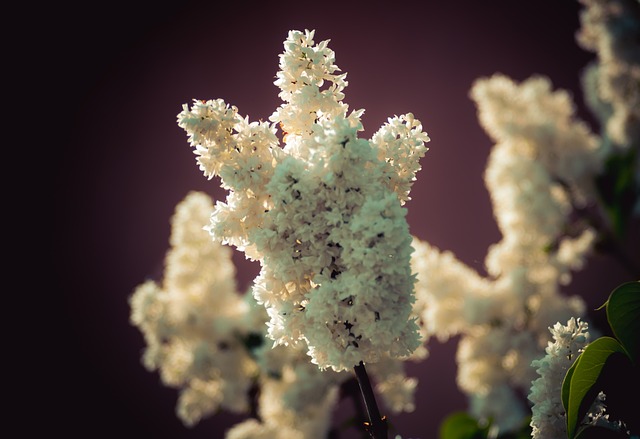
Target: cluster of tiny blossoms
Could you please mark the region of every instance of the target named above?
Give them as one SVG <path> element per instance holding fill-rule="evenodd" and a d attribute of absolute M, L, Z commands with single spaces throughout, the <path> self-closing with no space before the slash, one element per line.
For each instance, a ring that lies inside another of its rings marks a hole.
<path fill-rule="evenodd" d="M 181 389 L 176 413 L 188 425 L 194 425 L 203 418 L 222 409 L 237 413 L 249 412 L 248 393 L 258 369 L 243 341 L 256 331 L 254 322 L 248 316 L 249 306 L 236 291 L 235 268 L 231 259 L 231 249 L 212 242 L 204 229 L 214 205 L 206 194 L 192 191 L 177 207 L 171 222 L 171 247 L 166 256 L 164 277 L 161 284 L 149 279 L 137 287 L 130 298 L 131 322 L 143 333 L 146 344 L 142 363 L 151 371 L 158 370 L 164 385 Z"/>
<path fill-rule="evenodd" d="M 230 248 L 212 240 L 205 228 L 214 209 L 211 197 L 201 192 L 190 192 L 177 206 L 171 222 L 171 247 L 167 253 L 162 284 L 149 280 L 139 285 L 130 298 L 132 323 L 143 333 L 146 343 L 143 358 L 144 365 L 151 371 L 158 370 L 165 385 L 179 389 L 180 393 L 176 411 L 180 419 L 189 427 L 221 410 L 247 415 L 255 414 L 258 418 L 249 418 L 233 427 L 227 434 L 228 439 L 251 437 L 324 439 L 331 425 L 331 418 L 339 393 L 340 386 L 354 376 L 347 372 L 322 371 L 310 362 L 303 344 L 273 347 L 266 342 L 267 314 L 263 306 L 257 304 L 250 293 L 242 294 L 237 291 Z M 386 357 L 369 369 L 376 382 L 376 390 L 391 413 L 413 411 L 416 380 L 405 375 L 403 361 Z M 252 396 L 259 388 L 257 401 Z"/>
<path fill-rule="evenodd" d="M 436 337 L 443 342 L 454 336 L 459 337 L 456 359 L 458 364 L 457 385 L 468 396 L 470 413 L 478 419 L 492 419 L 495 426 L 502 431 L 508 431 L 519 427 L 528 410 L 522 397 L 535 377 L 535 372 L 530 366 L 531 362 L 542 355 L 545 343 L 549 340 L 547 327 L 560 320 L 584 313 L 584 303 L 577 297 L 564 297 L 548 285 L 543 287 L 526 280 L 527 268 L 522 267 L 498 278 L 483 277 L 459 260 L 449 251 L 442 251 L 416 238 L 414 242 L 415 252 L 413 262 L 417 276 L 416 294 L 417 300 L 416 311 L 424 322 L 425 338 Z"/>
<path fill-rule="evenodd" d="M 589 408 L 583 422 L 584 425 L 588 425 L 602 427 L 618 433 L 624 434 L 629 437 L 637 438 L 637 435 L 631 436 L 631 432 L 627 428 L 625 422 L 618 420 L 612 420 L 610 416 L 607 412 L 607 407 L 605 403 L 606 395 L 603 391 L 600 391 Z"/>
<path fill-rule="evenodd" d="M 361 361 L 373 363 L 385 357 L 404 357 L 415 351 L 420 344 L 418 325 L 411 315 L 414 298 L 414 277 L 411 271 L 412 238 L 409 232 L 404 206 L 429 138 L 412 114 L 393 117 L 368 140 L 358 138 L 362 110 L 348 113 L 348 106 L 342 102 L 346 74 L 339 74 L 334 55 L 325 41 L 315 45 L 313 31 L 290 31 L 284 46 L 276 81 L 283 103 L 266 122 L 250 122 L 222 100 L 195 101 L 178 115 L 178 123 L 187 133 L 201 169 L 208 178 L 219 176 L 223 186 L 229 191 L 226 202 L 217 202 L 208 230 L 216 241 L 235 246 L 251 259 L 260 261 L 262 270 L 254 282 L 253 293 L 257 301 L 265 306 L 269 316 L 268 335 L 278 344 L 306 343 L 311 360 L 322 369 L 331 368 L 337 371 L 351 369 Z M 282 130 L 284 145 L 280 146 L 276 133 L 278 125 Z"/>
<path fill-rule="evenodd" d="M 557 323 L 549 329 L 553 338 L 548 344 L 545 350 L 546 356 L 531 362 L 539 377 L 533 381 L 530 392 L 528 397 L 532 404 L 532 417 L 531 422 L 533 439 L 566 437 L 566 415 L 561 398 L 563 381 L 566 373 L 589 342 L 588 324 L 580 319 L 570 318 L 566 325 Z"/>
<path fill-rule="evenodd" d="M 582 48 L 597 53 L 597 59 L 586 70 L 583 78 L 587 101 L 604 126 L 604 133 L 611 142 L 609 146 L 615 149 L 628 150 L 632 145 L 640 143 L 640 46 L 638 42 L 640 35 L 640 3 L 636 0 L 579 0 L 585 6 L 580 15 L 581 26 L 576 39 Z"/>
<path fill-rule="evenodd" d="M 584 123 L 576 119 L 569 95 L 563 91 L 552 91 L 548 79 L 533 77 L 519 84 L 501 74 L 475 81 L 470 94 L 478 106 L 480 123 L 495 142 L 485 173 L 485 182 L 492 201 L 494 214 L 503 238 L 490 247 L 485 262 L 489 276 L 483 277 L 460 261 L 450 252 L 443 252 L 416 238 L 413 264 L 417 277 L 416 294 L 426 334 L 444 340 L 454 335 L 460 335 L 457 354 L 459 388 L 469 396 L 471 413 L 481 419 L 493 419 L 495 425 L 503 431 L 518 428 L 528 410 L 522 396 L 527 392 L 535 375 L 531 362 L 540 357 L 549 338 L 548 327 L 573 316 L 584 316 L 584 302 L 578 297 L 565 297 L 559 288 L 571 280 L 571 271 L 581 268 L 594 243 L 596 232 L 585 223 L 573 220 L 573 210 L 594 201 L 594 189 L 591 183 L 602 166 L 603 157 L 598 136 L 592 134 Z"/>
<path fill-rule="evenodd" d="M 640 38 L 640 3 L 636 0 L 579 0 L 585 6 L 580 15 L 581 26 L 577 35 L 577 40 L 580 46 L 595 53 L 597 57 L 584 71 L 582 79 L 586 102 L 598 119 L 602 127 L 603 147 L 612 154 L 627 155 L 631 153 L 634 161 L 634 184 L 640 189 L 640 154 L 634 151 L 640 144 L 640 46 L 638 42 Z M 640 200 L 633 206 L 633 214 L 640 217 Z"/>
<path fill-rule="evenodd" d="M 502 239 L 490 247 L 484 263 L 489 277 L 483 277 L 460 261 L 450 252 L 443 252 L 416 238 L 413 262 L 417 276 L 416 294 L 426 338 L 434 335 L 441 339 L 461 335 L 458 350 L 458 386 L 470 397 L 470 412 L 480 419 L 492 419 L 501 431 L 517 428 L 527 411 L 521 396 L 536 376 L 531 362 L 540 358 L 549 339 L 548 327 L 571 318 L 582 318 L 585 312 L 584 302 L 579 297 L 564 297 L 560 288 L 570 282 L 572 271 L 582 268 L 598 237 L 598 232 L 582 214 L 599 203 L 595 182 L 611 154 L 625 153 L 640 143 L 640 47 L 636 44 L 640 30 L 640 4 L 635 0 L 580 0 L 586 7 L 581 16 L 581 28 L 576 37 L 582 47 L 596 52 L 598 59 L 585 71 L 583 87 L 587 102 L 602 123 L 602 132 L 598 136 L 575 116 L 575 108 L 569 94 L 563 90 L 554 91 L 547 77 L 534 76 L 520 83 L 500 74 L 478 79 L 472 87 L 471 96 L 478 106 L 479 122 L 495 142 L 485 172 L 485 179 Z M 536 422 L 555 416 L 555 408 L 540 399 L 540 390 L 535 390 L 530 400 L 537 400 Z M 569 328 L 580 332 L 586 323 L 570 319 Z M 640 185 L 640 161 L 636 155 L 636 180 Z M 537 437 L 561 437 L 552 434 Z M 553 398 L 561 397 L 558 389 Z"/>
<path fill-rule="evenodd" d="M 493 276 L 512 271 L 520 266 L 527 266 L 528 277 L 537 284 L 559 281 L 569 283 L 568 269 L 580 268 L 582 256 L 595 237 L 595 232 L 587 223 L 573 220 L 573 210 L 594 202 L 596 197 L 593 182 L 601 169 L 604 157 L 599 136 L 592 133 L 585 123 L 575 117 L 575 109 L 568 93 L 562 90 L 552 91 L 550 81 L 543 77 L 533 77 L 519 84 L 503 75 L 497 74 L 489 78 L 479 79 L 474 83 L 471 94 L 478 107 L 480 123 L 495 142 L 490 154 L 485 174 L 485 181 L 492 200 L 494 214 L 504 240 L 490 248 L 486 267 Z"/>

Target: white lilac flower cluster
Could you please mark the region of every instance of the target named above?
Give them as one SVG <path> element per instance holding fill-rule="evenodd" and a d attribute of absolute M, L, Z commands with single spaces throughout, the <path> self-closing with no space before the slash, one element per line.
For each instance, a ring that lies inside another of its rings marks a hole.
<path fill-rule="evenodd" d="M 573 231 L 570 216 L 574 206 L 593 199 L 593 189 L 589 184 L 602 165 L 598 138 L 588 130 L 585 124 L 575 119 L 573 106 L 566 91 L 553 92 L 547 79 L 535 77 L 518 84 L 502 74 L 475 81 L 470 94 L 478 106 L 480 122 L 495 142 L 485 173 L 485 182 L 492 201 L 494 215 L 503 239 L 490 247 L 485 263 L 489 277 L 483 277 L 460 261 L 450 252 L 443 252 L 415 238 L 414 270 L 417 274 L 416 294 L 427 338 L 434 335 L 443 341 L 454 335 L 460 335 L 456 360 L 459 366 L 457 384 L 470 398 L 470 413 L 481 419 L 492 418 L 499 429 L 508 430 L 518 427 L 528 409 L 522 396 L 536 376 L 530 362 L 540 357 L 549 338 L 547 328 L 554 323 L 585 314 L 585 303 L 578 297 L 565 297 L 559 288 L 570 281 L 572 270 L 581 269 L 594 241 L 597 232 L 583 225 Z"/>
<path fill-rule="evenodd" d="M 604 130 L 614 149 L 627 149 L 640 141 L 640 46 L 638 42 L 640 35 L 640 3 L 636 0 L 579 0 L 586 7 L 581 11 L 580 18 L 581 26 L 577 35 L 578 45 L 597 54 L 597 59 L 587 69 L 583 77 L 587 100 L 604 126 Z"/>
<path fill-rule="evenodd" d="M 582 77 L 585 99 L 602 126 L 603 146 L 613 154 L 628 154 L 640 146 L 640 43 L 640 2 L 636 0 L 579 0 L 585 7 L 581 12 L 580 18 L 581 26 L 577 34 L 578 44 L 585 49 L 595 53 L 597 57 L 585 70 Z M 634 185 L 640 189 L 640 154 L 635 153 L 634 162 Z M 640 218 L 640 199 L 633 206 L 633 214 Z"/>
<path fill-rule="evenodd" d="M 572 224 L 570 216 L 574 208 L 583 206 L 596 197 L 593 186 L 594 178 L 601 169 L 604 157 L 599 136 L 592 133 L 585 123 L 575 117 L 575 109 L 568 93 L 562 90 L 552 91 L 550 81 L 542 77 L 533 77 L 518 84 L 504 75 L 497 74 L 489 78 L 481 78 L 474 83 L 471 94 L 478 107 L 480 123 L 496 143 L 492 149 L 485 172 L 485 181 L 491 197 L 495 217 L 504 239 L 490 248 L 486 263 L 489 273 L 496 277 L 526 265 L 528 279 L 538 284 L 562 282 L 566 284 L 570 281 L 569 270 L 582 267 L 582 256 L 595 238 L 595 232 L 590 226 Z"/>
<path fill-rule="evenodd" d="M 178 123 L 187 133 L 201 169 L 208 178 L 218 176 L 229 193 L 225 202 L 217 202 L 208 230 L 216 241 L 235 246 L 251 259 L 261 261 L 261 272 L 254 282 L 253 293 L 257 301 L 265 306 L 270 318 L 268 333 L 276 344 L 293 345 L 305 342 L 312 360 L 319 368 L 340 371 L 352 368 L 360 362 L 373 363 L 383 358 L 408 356 L 420 346 L 419 329 L 411 314 L 414 301 L 414 279 L 410 264 L 412 246 L 404 206 L 429 138 L 412 114 L 393 117 L 369 140 L 359 139 L 361 110 L 347 114 L 348 106 L 343 102 L 346 74 L 339 74 L 334 55 L 325 42 L 314 44 L 314 31 L 290 31 L 284 46 L 276 81 L 283 103 L 266 122 L 250 122 L 222 100 L 195 101 L 178 115 Z M 284 145 L 280 146 L 276 126 L 282 128 Z"/>
<path fill-rule="evenodd" d="M 416 309 L 421 315 L 425 340 L 434 335 L 443 341 L 458 334 L 458 386 L 470 397 L 470 413 L 478 418 L 492 419 L 501 431 L 517 427 L 526 411 L 521 395 L 536 377 L 530 362 L 540 358 L 549 339 L 548 327 L 571 317 L 583 318 L 586 308 L 581 298 L 562 296 L 560 288 L 571 281 L 571 271 L 582 269 L 599 233 L 576 213 L 587 211 L 599 202 L 595 182 L 610 155 L 640 144 L 640 47 L 637 42 L 640 31 L 640 4 L 635 0 L 581 0 L 586 7 L 581 16 L 581 28 L 577 35 L 580 46 L 597 53 L 599 59 L 585 72 L 583 87 L 588 102 L 602 123 L 602 134 L 594 134 L 587 125 L 576 117 L 574 105 L 569 94 L 563 90 L 554 91 L 548 78 L 537 75 L 519 83 L 502 74 L 478 79 L 472 87 L 471 96 L 478 106 L 480 123 L 495 143 L 485 171 L 485 179 L 502 239 L 490 247 L 484 263 L 489 277 L 483 277 L 460 261 L 450 252 L 443 252 L 416 238 L 413 265 L 417 274 Z M 636 157 L 636 180 L 640 186 L 640 160 Z"/>
<path fill-rule="evenodd" d="M 143 357 L 144 366 L 151 371 L 158 370 L 164 385 L 181 389 L 176 413 L 186 425 L 194 425 L 203 418 L 222 409 L 241 414 L 249 410 L 248 393 L 258 369 L 243 341 L 254 331 L 253 322 L 248 317 L 248 305 L 236 291 L 235 269 L 231 259 L 231 249 L 212 242 L 207 232 L 203 230 L 213 209 L 211 199 L 203 193 L 191 192 L 177 207 L 171 221 L 171 247 L 166 256 L 164 277 L 161 284 L 149 279 L 137 287 L 130 298 L 131 321 L 144 335 L 146 346 Z"/>
<path fill-rule="evenodd" d="M 483 277 L 459 260 L 449 251 L 444 252 L 415 237 L 413 262 L 417 275 L 416 294 L 417 300 L 416 311 L 422 318 L 426 340 L 434 336 L 443 342 L 454 336 L 459 337 L 456 359 L 458 366 L 457 385 L 468 396 L 470 413 L 478 419 L 493 419 L 494 425 L 502 431 L 508 431 L 519 427 L 527 410 L 521 395 L 536 376 L 530 362 L 540 357 L 549 338 L 546 328 L 559 320 L 584 313 L 584 303 L 577 297 L 564 297 L 549 285 L 539 286 L 526 279 L 527 267 L 521 267 L 498 278 Z"/>
<path fill-rule="evenodd" d="M 567 432 L 566 423 L 566 415 L 561 398 L 561 391 L 563 380 L 567 371 L 573 364 L 578 356 L 588 344 L 590 339 L 588 324 L 580 319 L 570 318 L 565 325 L 558 323 L 548 329 L 552 335 L 553 341 L 549 341 L 545 350 L 546 356 L 531 362 L 539 377 L 533 381 L 528 397 L 532 404 L 532 418 L 530 424 L 532 428 L 532 438 L 537 439 L 566 437 Z"/>
<path fill-rule="evenodd" d="M 177 206 L 171 222 L 171 247 L 167 254 L 163 281 L 161 285 L 149 279 L 137 287 L 130 298 L 131 321 L 143 334 L 147 345 L 143 357 L 144 365 L 151 371 L 158 370 L 165 385 L 180 389 L 177 415 L 188 427 L 197 424 L 201 419 L 223 410 L 248 415 L 255 409 L 260 420 L 249 418 L 233 427 L 227 434 L 228 439 L 247 437 L 291 438 L 324 438 L 329 428 L 341 385 L 354 377 L 352 373 L 321 370 L 309 361 L 304 344 L 272 347 L 266 340 L 268 316 L 263 306 L 257 304 L 250 293 L 240 294 L 236 288 L 230 248 L 212 240 L 205 228 L 214 209 L 212 200 L 207 194 L 195 191 L 188 194 Z M 405 375 L 403 361 L 386 357 L 369 370 L 388 410 L 393 413 L 413 411 L 416 380 Z M 259 399 L 253 401 L 253 389 L 258 389 Z"/>
<path fill-rule="evenodd" d="M 631 436 L 631 433 L 624 422 L 620 420 L 612 420 L 609 413 L 607 411 L 607 407 L 605 403 L 606 395 L 604 392 L 600 391 L 592 404 L 589 408 L 585 416 L 584 423 L 586 425 L 602 427 L 615 432 L 624 434 L 629 437 L 638 437 L 636 436 Z"/>

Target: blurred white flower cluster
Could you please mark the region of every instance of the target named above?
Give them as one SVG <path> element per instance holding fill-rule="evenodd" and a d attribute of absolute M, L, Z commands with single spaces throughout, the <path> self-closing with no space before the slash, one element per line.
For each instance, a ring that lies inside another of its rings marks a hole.
<path fill-rule="evenodd" d="M 150 280 L 138 285 L 131 297 L 131 321 L 143 334 L 147 343 L 142 360 L 147 369 L 159 372 L 164 384 L 180 390 L 177 408 L 178 417 L 188 426 L 196 425 L 202 418 L 224 411 L 254 416 L 233 427 L 226 436 L 230 439 L 257 437 L 282 438 L 325 438 L 331 424 L 331 417 L 340 396 L 341 385 L 354 378 L 351 372 L 323 371 L 310 362 L 304 345 L 272 347 L 266 337 L 268 316 L 263 306 L 258 305 L 250 293 L 242 294 L 237 291 L 230 248 L 212 240 L 205 228 L 214 209 L 211 197 L 201 192 L 191 192 L 178 205 L 171 222 L 171 247 L 167 254 L 163 280 L 160 284 Z M 405 375 L 403 361 L 387 358 L 371 367 L 370 372 L 376 381 L 376 389 L 390 412 L 395 413 L 413 411 L 416 380 Z"/>
<path fill-rule="evenodd" d="M 178 205 L 171 222 L 171 247 L 167 254 L 164 276 L 161 284 L 150 279 L 137 287 L 130 299 L 131 309 L 131 321 L 143 333 L 146 343 L 143 362 L 148 370 L 158 370 L 164 385 L 181 389 L 177 411 L 180 418 L 188 425 L 194 425 L 203 417 L 222 409 L 234 412 L 249 412 L 248 392 L 259 369 L 242 341 L 249 338 L 254 331 L 259 330 L 249 304 L 236 292 L 235 269 L 231 259 L 231 249 L 212 242 L 202 226 L 207 222 L 213 207 L 209 196 L 193 191 Z"/>
<path fill-rule="evenodd" d="M 518 84 L 501 74 L 488 78 L 478 79 L 470 93 L 478 105 L 480 122 L 496 143 L 492 149 L 485 173 L 485 181 L 492 201 L 494 214 L 503 239 L 490 247 L 485 262 L 489 277 L 483 277 L 460 261 L 451 252 L 442 252 L 416 239 L 414 263 L 418 278 L 416 295 L 422 304 L 422 317 L 428 336 L 434 335 L 443 341 L 454 335 L 461 335 L 458 347 L 458 386 L 469 396 L 472 414 L 481 419 L 491 419 L 503 430 L 511 430 L 519 426 L 528 409 L 522 396 L 536 375 L 530 363 L 540 356 L 548 340 L 548 327 L 573 316 L 583 316 L 585 308 L 582 298 L 562 295 L 560 287 L 570 281 L 570 271 L 581 268 L 596 236 L 592 227 L 570 223 L 575 202 L 582 204 L 593 198 L 593 190 L 583 182 L 592 180 L 602 162 L 598 147 L 598 137 L 590 133 L 585 124 L 575 120 L 567 92 L 552 92 L 548 80 L 537 76 Z"/>
<path fill-rule="evenodd" d="M 285 102 L 270 117 L 271 122 L 250 122 L 222 100 L 195 101 L 178 115 L 178 123 L 187 133 L 201 169 L 207 177 L 218 176 L 229 193 L 226 202 L 217 202 L 208 230 L 216 241 L 235 246 L 251 259 L 261 261 L 261 272 L 254 282 L 253 293 L 257 301 L 265 306 L 270 318 L 268 334 L 278 345 L 306 344 L 313 362 L 323 369 L 332 368 L 337 371 L 351 369 L 360 362 L 373 363 L 387 357 L 407 357 L 420 346 L 419 329 L 411 314 L 414 301 L 414 279 L 410 265 L 412 238 L 405 218 L 407 210 L 401 205 L 406 201 L 429 138 L 412 114 L 392 118 L 369 140 L 357 138 L 362 110 L 347 114 L 348 106 L 342 102 L 346 74 L 340 74 L 326 40 L 315 45 L 313 31 L 291 31 L 285 43 L 275 84 L 281 89 L 280 96 Z M 276 133 L 276 123 L 282 129 L 284 146 L 280 146 Z"/>
<path fill-rule="evenodd" d="M 581 26 L 577 35 L 578 44 L 585 49 L 596 53 L 596 58 L 585 70 L 582 77 L 583 87 L 586 102 L 602 126 L 602 145 L 608 154 L 634 154 L 634 166 L 632 178 L 636 188 L 640 191 L 640 154 L 636 152 L 640 144 L 640 45 L 637 41 L 640 37 L 640 2 L 636 0 L 578 0 L 585 6 L 581 12 L 580 18 Z M 640 200 L 636 200 L 633 210 L 633 215 L 640 216 Z"/>
<path fill-rule="evenodd" d="M 640 44 L 638 44 L 638 0 L 579 0 L 584 6 L 580 16 L 581 27 L 577 35 L 577 40 L 581 47 L 596 54 L 597 58 L 588 68 L 583 76 L 585 95 L 590 106 L 603 124 L 603 132 L 607 139 L 606 146 L 615 150 L 629 150 L 640 138 Z"/>
<path fill-rule="evenodd" d="M 584 47 L 596 51 L 598 59 L 584 74 L 585 93 L 602 123 L 602 132 L 597 134 L 575 115 L 575 106 L 568 92 L 561 90 L 553 91 L 551 81 L 547 77 L 535 76 L 519 83 L 502 74 L 477 79 L 470 94 L 477 106 L 479 121 L 494 142 L 484 177 L 502 239 L 489 248 L 485 263 L 488 276 L 484 277 L 460 261 L 450 251 L 443 252 L 416 238 L 413 262 L 418 281 L 416 288 L 417 306 L 425 331 L 425 339 L 434 336 L 441 340 L 460 336 L 457 355 L 459 388 L 469 396 L 471 414 L 478 419 L 491 420 L 502 432 L 518 429 L 529 410 L 524 399 L 536 374 L 531 364 L 542 356 L 549 339 L 549 328 L 573 318 L 585 318 L 585 303 L 580 297 L 563 295 L 562 287 L 571 281 L 571 272 L 582 268 L 602 233 L 588 215 L 600 202 L 596 181 L 611 154 L 640 146 L 640 80 L 640 48 L 637 44 L 639 29 L 638 5 L 626 0 L 613 1 L 583 0 L 586 7 L 581 16 L 582 26 L 576 38 Z M 548 404 L 537 408 L 538 412 L 558 408 Z M 640 185 L 640 169 L 635 175 L 636 183 Z"/>

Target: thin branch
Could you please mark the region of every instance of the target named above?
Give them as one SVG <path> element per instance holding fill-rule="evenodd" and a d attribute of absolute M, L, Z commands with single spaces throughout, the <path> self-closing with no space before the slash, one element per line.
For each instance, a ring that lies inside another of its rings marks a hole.
<path fill-rule="evenodd" d="M 369 434 L 372 439 L 388 439 L 388 431 L 386 417 L 381 417 L 375 398 L 375 395 L 372 388 L 363 362 L 362 361 L 357 365 L 354 368 L 358 382 L 365 404 L 369 419 L 369 421 L 366 425 L 366 428 Z"/>

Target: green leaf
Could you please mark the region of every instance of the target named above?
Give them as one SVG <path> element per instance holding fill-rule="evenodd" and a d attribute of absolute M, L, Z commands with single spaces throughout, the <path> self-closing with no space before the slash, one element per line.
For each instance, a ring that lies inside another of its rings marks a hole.
<path fill-rule="evenodd" d="M 570 377 L 569 392 L 567 400 L 567 433 L 569 439 L 574 439 L 579 420 L 579 413 L 582 402 L 585 396 L 598 379 L 599 375 L 607 360 L 611 355 L 617 352 L 626 355 L 623 347 L 617 340 L 611 337 L 600 337 L 588 345 L 576 360 L 573 367 L 573 371 Z"/>
<path fill-rule="evenodd" d="M 465 412 L 455 412 L 446 417 L 440 426 L 439 433 L 439 439 L 473 439 L 486 438 L 486 428 L 484 428 L 479 425 L 477 420 Z"/>
<path fill-rule="evenodd" d="M 568 413 L 570 392 L 571 387 L 570 385 L 572 376 L 573 376 L 578 361 L 576 360 L 572 365 L 567 371 L 563 380 L 561 392 L 561 397 L 563 406 L 565 410 L 565 413 Z"/>
<path fill-rule="evenodd" d="M 609 324 L 615 336 L 623 347 L 632 361 L 636 366 L 640 365 L 640 281 L 634 281 L 625 283 L 616 288 L 611 294 L 606 304 L 606 311 Z"/>

